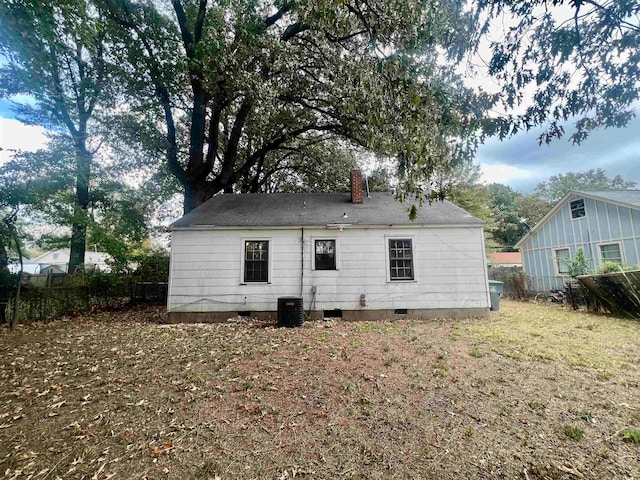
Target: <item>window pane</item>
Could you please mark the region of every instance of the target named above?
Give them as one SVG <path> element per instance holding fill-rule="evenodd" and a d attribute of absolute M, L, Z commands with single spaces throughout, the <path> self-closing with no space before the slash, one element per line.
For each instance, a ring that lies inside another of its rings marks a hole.
<path fill-rule="evenodd" d="M 335 240 L 315 240 L 315 270 L 336 270 L 335 244 Z"/>
<path fill-rule="evenodd" d="M 602 261 L 606 261 L 618 263 L 622 263 L 622 259 L 621 255 L 620 246 L 619 244 L 610 244 L 606 245 L 600 245 Z"/>
<path fill-rule="evenodd" d="M 555 251 L 555 257 L 557 268 L 558 273 L 565 274 L 569 272 L 568 266 L 566 262 L 570 259 L 570 254 L 569 249 L 559 249 Z"/>
<path fill-rule="evenodd" d="M 414 278 L 413 272 L 412 251 L 412 241 L 409 239 L 405 239 L 397 240 L 389 240 L 390 276 L 391 280 L 413 280 Z"/>
<path fill-rule="evenodd" d="M 269 241 L 245 241 L 245 257 L 244 280 L 246 282 L 268 282 L 268 255 Z"/>
<path fill-rule="evenodd" d="M 585 217 L 586 213 L 585 212 L 584 199 L 579 199 L 571 202 L 570 201 L 571 215 L 572 219 L 580 218 Z"/>

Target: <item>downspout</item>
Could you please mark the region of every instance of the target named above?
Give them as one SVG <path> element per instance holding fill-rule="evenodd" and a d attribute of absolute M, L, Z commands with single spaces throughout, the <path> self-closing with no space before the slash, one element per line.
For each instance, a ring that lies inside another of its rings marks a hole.
<path fill-rule="evenodd" d="M 303 301 L 303 306 L 304 304 L 303 292 L 304 272 L 304 229 L 305 228 L 301 227 L 301 266 L 300 287 L 300 297 Z"/>

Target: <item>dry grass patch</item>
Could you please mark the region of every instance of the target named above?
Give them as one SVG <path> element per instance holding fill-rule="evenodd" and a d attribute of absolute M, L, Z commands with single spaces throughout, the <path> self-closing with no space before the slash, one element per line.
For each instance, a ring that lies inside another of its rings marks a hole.
<path fill-rule="evenodd" d="M 520 360 L 533 360 L 558 362 L 574 367 L 585 367 L 597 369 L 606 377 L 615 372 L 627 370 L 637 370 L 640 363 L 640 325 L 639 321 L 619 319 L 582 312 L 575 312 L 570 307 L 554 305 L 503 301 L 503 308 L 488 321 L 473 322 L 467 325 L 466 331 L 483 343 L 475 347 L 479 351 L 490 349 L 496 353 Z"/>
<path fill-rule="evenodd" d="M 525 311 L 511 302 L 491 321 L 312 322 L 299 329 L 278 329 L 268 325 L 233 324 L 211 325 L 158 325 L 165 315 L 161 308 L 92 315 L 0 332 L 0 474 L 7 478 L 96 478 L 225 479 L 248 478 L 431 478 L 438 479 L 479 478 L 567 479 L 583 478 L 626 478 L 640 476 L 636 435 L 639 419 L 637 370 L 625 369 L 625 380 L 599 378 L 589 368 L 575 369 L 570 361 L 531 361 L 533 354 L 517 359 L 491 352 L 502 352 L 507 318 L 525 328 L 518 315 L 537 314 L 536 305 Z M 567 318 L 567 332 L 598 334 L 602 329 L 579 329 Z M 567 434 L 567 425 L 582 432 L 579 440 Z M 599 357 L 609 358 L 605 343 Z M 586 316 L 581 322 L 605 320 Z M 627 353 L 631 343 L 618 346 Z"/>

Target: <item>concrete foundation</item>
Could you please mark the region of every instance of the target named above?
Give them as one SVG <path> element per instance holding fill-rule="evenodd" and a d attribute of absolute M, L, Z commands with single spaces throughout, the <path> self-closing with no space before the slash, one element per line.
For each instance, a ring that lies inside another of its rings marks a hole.
<path fill-rule="evenodd" d="M 488 318 L 490 313 L 488 308 L 447 308 L 443 309 L 421 309 L 407 310 L 407 314 L 396 314 L 392 309 L 374 310 L 342 310 L 342 320 L 349 321 L 370 321 L 404 319 L 426 319 L 443 318 L 458 319 L 474 317 Z M 168 323 L 225 323 L 228 319 L 237 317 L 237 310 L 228 312 L 169 312 Z M 274 311 L 250 311 L 251 317 L 264 321 L 271 321 L 276 322 L 278 313 Z M 309 312 L 305 312 L 305 320 L 320 320 L 324 317 L 322 309 Z"/>

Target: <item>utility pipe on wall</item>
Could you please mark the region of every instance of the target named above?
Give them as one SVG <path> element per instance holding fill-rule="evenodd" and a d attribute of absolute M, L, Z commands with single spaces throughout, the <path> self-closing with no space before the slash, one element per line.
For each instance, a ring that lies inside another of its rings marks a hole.
<path fill-rule="evenodd" d="M 303 291 L 304 273 L 304 229 L 305 228 L 301 227 L 301 267 L 300 288 L 300 297 L 302 300 L 304 305 Z"/>

